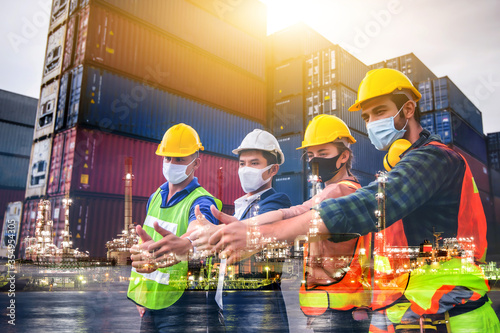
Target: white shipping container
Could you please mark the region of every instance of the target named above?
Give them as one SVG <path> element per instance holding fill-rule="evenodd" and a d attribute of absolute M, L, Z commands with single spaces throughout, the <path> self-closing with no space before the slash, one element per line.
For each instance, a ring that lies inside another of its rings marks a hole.
<path fill-rule="evenodd" d="M 42 88 L 39 102 L 38 106 L 33 139 L 35 140 L 42 137 L 50 134 L 54 132 L 54 128 L 56 112 L 57 108 L 57 103 L 59 88 L 59 81 L 55 81 Z"/>
<path fill-rule="evenodd" d="M 50 26 L 49 31 L 51 31 L 55 28 L 60 25 L 68 18 L 69 14 L 69 5 L 70 1 L 68 0 L 54 0 L 52 8 Z"/>
<path fill-rule="evenodd" d="M 42 196 L 46 194 L 47 181 L 48 175 L 52 144 L 52 137 L 35 143 L 33 144 L 28 173 L 26 189 L 26 198 Z"/>
<path fill-rule="evenodd" d="M 66 32 L 66 25 L 64 25 L 59 28 L 49 35 L 47 45 L 47 51 L 45 60 L 42 84 L 44 84 L 61 74 L 63 59 L 65 42 Z"/>
<path fill-rule="evenodd" d="M 19 238 L 20 222 L 22 214 L 22 210 L 23 204 L 19 201 L 14 202 L 10 202 L 7 207 L 4 217 L 4 222 L 0 242 L 0 257 L 8 257 L 9 253 L 8 250 L 10 245 L 15 247 L 17 244 Z"/>

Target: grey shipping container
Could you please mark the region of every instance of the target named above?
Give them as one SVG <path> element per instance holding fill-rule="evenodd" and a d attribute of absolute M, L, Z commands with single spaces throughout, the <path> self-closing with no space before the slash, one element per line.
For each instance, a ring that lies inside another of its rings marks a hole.
<path fill-rule="evenodd" d="M 302 172 L 304 169 L 304 157 L 303 159 L 304 151 L 295 149 L 302 145 L 303 134 L 294 134 L 277 138 L 279 145 L 285 156 L 285 163 L 280 166 L 279 173 L 296 172 Z"/>
<path fill-rule="evenodd" d="M 30 157 L 33 134 L 33 128 L 25 125 L 19 125 L 10 123 L 6 123 L 0 120 L 0 154 L 2 153 L 28 157 Z"/>
<path fill-rule="evenodd" d="M 273 100 L 276 101 L 286 97 L 301 94 L 303 93 L 303 78 L 304 72 L 303 65 L 303 59 L 295 59 L 288 62 L 281 64 L 274 69 L 274 89 Z"/>
<path fill-rule="evenodd" d="M 5 155 L 0 153 L 0 187 L 25 188 L 26 186 L 26 178 L 28 171 L 29 157 L 24 157 Z"/>
<path fill-rule="evenodd" d="M 491 169 L 492 168 L 496 170 L 500 170 L 500 132 L 495 132 L 497 133 L 488 133 L 487 138 L 488 163 Z"/>
<path fill-rule="evenodd" d="M 306 66 L 305 89 L 311 90 L 336 84 L 342 84 L 352 90 L 357 91 L 360 83 L 370 68 L 338 45 L 332 45 L 330 47 L 306 56 Z"/>
<path fill-rule="evenodd" d="M 277 65 L 294 58 L 303 57 L 317 51 L 330 47 L 333 44 L 313 29 L 303 23 L 298 23 L 273 34 L 268 38 L 272 64 Z"/>
<path fill-rule="evenodd" d="M 274 103 L 273 111 L 273 132 L 275 136 L 282 136 L 282 135 L 300 132 L 304 130 L 303 115 L 304 117 L 303 95 L 299 95 L 281 100 Z"/>
<path fill-rule="evenodd" d="M 500 171 L 496 170 L 490 170 L 490 174 L 491 188 L 492 194 L 496 197 L 500 198 Z M 496 208 L 496 209 L 500 211 L 500 209 Z M 497 219 L 499 218 L 497 215 Z M 499 203 L 500 201 L 500 200 L 498 201 Z"/>
<path fill-rule="evenodd" d="M 34 127 L 36 115 L 37 107 L 38 100 L 34 98 L 6 91 L 0 89 L 0 120 L 27 125 L 33 127 Z"/>
<path fill-rule="evenodd" d="M 213 15 L 195 5 L 184 0 L 144 0 L 140 1 L 132 0 L 102 0 L 106 3 L 157 27 L 167 33 L 172 34 L 187 42 L 239 67 L 260 78 L 265 79 L 265 42 L 261 39 L 256 38 Z"/>
<path fill-rule="evenodd" d="M 423 62 L 412 53 L 405 55 L 387 60 L 384 67 L 395 69 L 403 73 L 416 85 L 422 81 L 431 80 L 436 78 L 436 75 L 429 70 L 427 66 L 423 64 Z"/>
<path fill-rule="evenodd" d="M 454 111 L 479 133 L 483 136 L 482 114 L 474 105 L 447 76 L 446 77 L 433 80 L 434 105 L 436 110 L 441 110 L 450 108 Z"/>

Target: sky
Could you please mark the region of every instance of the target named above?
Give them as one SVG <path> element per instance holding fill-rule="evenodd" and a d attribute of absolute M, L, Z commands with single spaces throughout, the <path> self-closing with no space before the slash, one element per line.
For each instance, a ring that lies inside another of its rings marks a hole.
<path fill-rule="evenodd" d="M 268 34 L 280 30 L 291 24 L 303 21 L 333 43 L 340 45 L 368 65 L 412 52 L 438 77 L 447 76 L 470 98 L 483 114 L 483 124 L 485 133 L 500 131 L 500 111 L 496 109 L 495 97 L 500 97 L 500 21 L 497 17 L 500 12 L 500 1 L 494 0 L 423 0 L 417 1 L 395 0 L 260 0 L 268 5 Z M 0 14 L 0 36 L 1 40 L 0 65 L 0 89 L 38 98 L 39 95 L 48 29 L 48 22 L 51 0 L 24 0 L 12 1 L 2 0 L 2 10 Z M 236 5 L 242 0 L 218 0 Z"/>

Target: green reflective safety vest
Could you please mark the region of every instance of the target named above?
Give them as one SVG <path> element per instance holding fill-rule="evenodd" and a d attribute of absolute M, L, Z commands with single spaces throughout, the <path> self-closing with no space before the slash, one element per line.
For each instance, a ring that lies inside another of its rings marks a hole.
<path fill-rule="evenodd" d="M 170 267 L 164 268 L 160 268 L 151 273 L 138 273 L 133 267 L 130 280 L 127 296 L 138 304 L 149 309 L 163 309 L 168 307 L 175 303 L 182 295 L 187 285 L 188 262 L 184 261 Z M 155 241 L 162 239 L 162 236 L 154 230 L 153 222 L 157 222 L 161 227 L 173 233 L 178 237 L 182 235 L 187 231 L 189 220 L 189 212 L 195 200 L 204 196 L 213 197 L 219 210 L 222 208 L 222 203 L 202 187 L 197 187 L 185 198 L 180 202 L 169 208 L 161 208 L 161 201 L 160 188 L 156 191 L 150 203 L 143 228 Z"/>

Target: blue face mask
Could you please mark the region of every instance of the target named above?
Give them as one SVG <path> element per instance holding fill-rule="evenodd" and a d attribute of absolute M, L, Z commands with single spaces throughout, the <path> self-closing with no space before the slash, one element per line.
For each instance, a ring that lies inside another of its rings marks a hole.
<path fill-rule="evenodd" d="M 379 150 L 388 150 L 392 143 L 397 140 L 403 137 L 406 131 L 405 129 L 407 125 L 408 119 L 403 129 L 399 130 L 396 129 L 394 123 L 394 119 L 401 111 L 404 105 L 403 105 L 395 116 L 371 122 L 367 124 L 368 135 L 372 144 Z"/>

